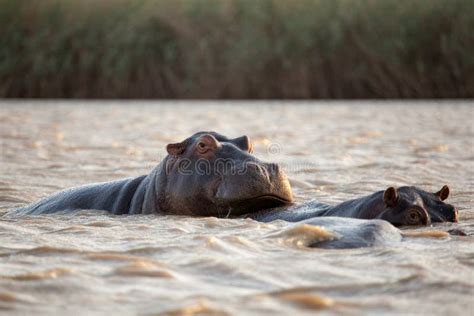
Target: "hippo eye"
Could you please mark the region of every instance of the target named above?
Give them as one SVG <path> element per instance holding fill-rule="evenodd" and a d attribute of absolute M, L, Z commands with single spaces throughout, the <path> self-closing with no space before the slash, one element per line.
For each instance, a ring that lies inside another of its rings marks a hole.
<path fill-rule="evenodd" d="M 424 210 L 420 208 L 413 208 L 408 210 L 407 209 L 406 220 L 406 225 L 418 225 L 427 224 L 429 221 L 428 215 L 425 210 Z"/>
<path fill-rule="evenodd" d="M 207 144 L 203 142 L 199 142 L 197 145 L 197 148 L 200 153 L 205 153 L 208 149 L 208 148 Z"/>
<path fill-rule="evenodd" d="M 203 136 L 202 138 L 197 141 L 196 145 L 195 150 L 201 154 L 204 154 L 210 151 L 212 151 L 218 148 L 219 144 L 217 140 L 214 137 L 210 136 Z"/>

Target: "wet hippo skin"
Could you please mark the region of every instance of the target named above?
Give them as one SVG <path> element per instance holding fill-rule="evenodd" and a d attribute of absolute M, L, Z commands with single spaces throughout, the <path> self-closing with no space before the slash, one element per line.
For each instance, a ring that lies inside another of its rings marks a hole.
<path fill-rule="evenodd" d="M 318 217 L 306 220 L 302 223 L 323 227 L 329 230 L 337 236 L 335 239 L 329 240 L 312 242 L 307 246 L 314 248 L 339 249 L 383 246 L 400 242 L 403 238 L 401 231 L 386 221 L 377 219 L 371 220 L 335 217 Z"/>
<path fill-rule="evenodd" d="M 214 132 L 199 132 L 181 142 L 167 145 L 168 154 L 152 171 L 149 175 L 103 183 L 87 185 L 62 191 L 47 197 L 22 209 L 13 212 L 17 214 L 34 215 L 69 211 L 79 209 L 93 209 L 110 211 L 115 214 L 149 214 L 230 217 L 234 217 L 247 213 L 291 203 L 292 199 L 291 187 L 285 175 L 278 165 L 261 161 L 252 155 L 252 146 L 247 136 L 231 139 Z"/>

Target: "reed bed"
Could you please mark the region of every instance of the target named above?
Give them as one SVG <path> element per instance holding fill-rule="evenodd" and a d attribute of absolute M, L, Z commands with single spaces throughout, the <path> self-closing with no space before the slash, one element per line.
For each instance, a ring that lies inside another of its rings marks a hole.
<path fill-rule="evenodd" d="M 388 0 L 293 0 L 188 0 L 137 0 L 0 0 L 0 97 L 65 98 L 336 98 L 474 98 L 474 6 L 471 0 L 414 0 L 410 1 Z"/>

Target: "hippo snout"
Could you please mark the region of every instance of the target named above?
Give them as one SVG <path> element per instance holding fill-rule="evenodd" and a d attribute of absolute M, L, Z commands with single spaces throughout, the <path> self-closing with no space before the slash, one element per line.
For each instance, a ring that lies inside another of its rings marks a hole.
<path fill-rule="evenodd" d="M 459 212 L 457 208 L 455 207 L 453 207 L 453 215 L 451 219 L 451 222 L 453 222 L 457 223 L 459 220 Z"/>
<path fill-rule="evenodd" d="M 286 178 L 286 176 L 282 171 L 279 165 L 275 163 L 270 163 L 266 165 L 270 175 L 277 178 L 283 176 Z"/>
<path fill-rule="evenodd" d="M 252 161 L 247 161 L 241 172 L 231 172 L 223 174 L 215 195 L 216 202 L 221 205 L 228 205 L 232 210 L 232 215 L 239 215 L 291 203 L 293 198 L 290 184 L 284 172 L 277 164 L 261 162 L 254 160 Z"/>
<path fill-rule="evenodd" d="M 270 181 L 270 176 L 273 172 L 271 167 L 270 169 L 266 164 L 254 162 L 249 162 L 245 164 L 244 165 L 244 173 L 255 174 L 266 178 Z"/>
<path fill-rule="evenodd" d="M 278 164 L 270 164 L 269 169 L 270 181 L 273 185 L 273 189 L 276 193 L 276 195 L 282 197 L 283 200 L 289 203 L 293 202 L 292 190 L 288 179 L 286 175 L 283 171 Z"/>
<path fill-rule="evenodd" d="M 265 163 L 260 166 L 262 176 L 265 177 L 270 185 L 270 191 L 268 195 L 281 200 L 281 201 L 289 203 L 293 201 L 292 190 L 288 179 L 286 175 L 277 163 Z"/>
<path fill-rule="evenodd" d="M 275 163 L 264 163 L 252 162 L 248 162 L 245 166 L 246 171 L 250 173 L 255 173 L 267 179 L 271 183 L 275 180 L 277 184 L 282 180 L 288 181 L 285 174 L 281 169 L 279 165 Z"/>

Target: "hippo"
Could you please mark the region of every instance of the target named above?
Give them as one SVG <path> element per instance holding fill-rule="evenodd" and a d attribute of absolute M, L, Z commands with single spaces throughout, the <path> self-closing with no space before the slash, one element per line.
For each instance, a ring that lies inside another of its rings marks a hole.
<path fill-rule="evenodd" d="M 261 161 L 252 155 L 252 146 L 248 137 L 244 136 L 232 139 L 215 132 L 199 132 L 178 143 L 167 144 L 166 149 L 168 154 L 148 175 L 82 186 L 61 191 L 23 208 L 9 213 L 13 215 L 37 215 L 71 211 L 79 209 L 93 209 L 109 211 L 114 214 L 146 214 L 250 218 L 264 222 L 281 220 L 325 227 L 339 236 L 333 240 L 315 243 L 308 246 L 327 248 L 348 248 L 380 245 L 401 240 L 402 235 L 394 225 L 424 225 L 438 221 L 457 221 L 457 208 L 443 202 L 449 196 L 449 189 L 446 185 L 438 193 L 429 193 L 415 187 L 391 188 L 333 206 L 313 201 L 294 206 L 291 188 L 287 177 L 278 165 Z"/>
<path fill-rule="evenodd" d="M 286 176 L 277 164 L 263 162 L 252 155 L 252 146 L 247 136 L 231 139 L 214 132 L 199 132 L 181 142 L 168 144 L 166 148 L 168 155 L 147 175 L 109 182 L 87 185 L 61 191 L 15 212 L 16 214 L 35 215 L 70 211 L 78 209 L 93 209 L 109 211 L 114 214 L 150 214 L 200 216 L 233 217 L 263 209 L 272 208 L 291 203 L 293 199 L 290 185 Z"/>
<path fill-rule="evenodd" d="M 444 203 L 449 195 L 449 187 L 445 185 L 437 193 L 430 193 L 413 186 L 405 186 L 397 189 L 391 187 L 364 197 L 351 200 L 333 206 L 314 201 L 307 202 L 300 205 L 291 205 L 293 200 L 291 188 L 287 177 L 277 164 L 262 162 L 254 156 L 251 142 L 247 136 L 243 136 L 231 139 L 215 132 L 199 132 L 178 143 L 167 144 L 166 148 L 168 155 L 153 169 L 149 175 L 83 186 L 61 191 L 15 212 L 18 214 L 35 215 L 69 211 L 76 209 L 95 209 L 109 211 L 114 214 L 149 214 L 230 217 L 242 216 L 265 222 L 279 219 L 291 222 L 300 221 L 315 217 L 330 216 L 364 219 L 383 219 L 396 226 L 411 225 L 426 225 L 432 222 L 457 221 L 458 211 L 454 206 Z"/>
<path fill-rule="evenodd" d="M 332 234 L 336 236 L 335 238 L 327 239 L 320 241 L 312 241 L 305 246 L 312 248 L 337 249 L 360 248 L 367 247 L 378 247 L 392 245 L 396 244 L 402 241 L 404 237 L 402 232 L 385 220 L 375 219 L 369 220 L 349 218 L 339 217 L 316 217 L 297 223 L 299 224 L 305 224 L 322 227 L 326 229 Z"/>
<path fill-rule="evenodd" d="M 430 193 L 413 186 L 404 186 L 397 189 L 393 187 L 388 188 L 360 198 L 349 200 L 333 206 L 315 201 L 311 201 L 300 205 L 281 208 L 281 207 L 269 210 L 263 210 L 246 216 L 259 221 L 267 222 L 279 219 L 291 222 L 295 222 L 305 220 L 310 218 L 331 216 L 364 219 L 382 219 L 387 221 L 396 226 L 423 225 L 427 225 L 434 222 L 458 222 L 458 212 L 457 208 L 444 202 L 449 195 L 449 187 L 445 184 L 437 193 Z"/>

